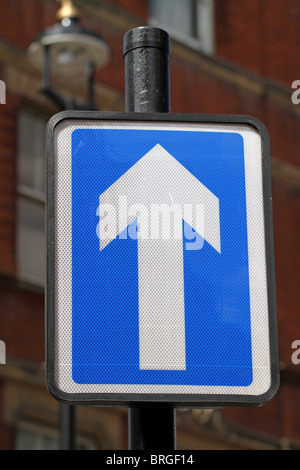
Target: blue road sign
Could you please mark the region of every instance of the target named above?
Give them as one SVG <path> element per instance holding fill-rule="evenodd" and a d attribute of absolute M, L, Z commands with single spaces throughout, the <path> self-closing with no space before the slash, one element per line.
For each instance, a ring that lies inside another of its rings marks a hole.
<path fill-rule="evenodd" d="M 256 129 L 243 123 L 197 123 L 104 121 L 72 122 L 55 127 L 58 160 L 64 148 L 65 162 L 56 168 L 56 227 L 54 236 L 58 252 L 55 279 L 64 279 L 69 288 L 67 300 L 61 283 L 57 286 L 56 323 L 67 322 L 56 338 L 58 359 L 56 383 L 65 394 L 130 394 L 159 394 L 193 396 L 221 396 L 233 401 L 256 400 L 271 393 L 273 385 L 269 322 L 268 278 L 265 241 L 265 205 L 263 187 L 262 139 Z"/>

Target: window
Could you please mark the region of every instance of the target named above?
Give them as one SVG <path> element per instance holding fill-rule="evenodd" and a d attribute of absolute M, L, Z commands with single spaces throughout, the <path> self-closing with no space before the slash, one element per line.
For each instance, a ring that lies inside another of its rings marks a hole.
<path fill-rule="evenodd" d="M 59 440 L 57 434 L 54 432 L 49 432 L 49 430 L 41 428 L 39 430 L 35 425 L 34 427 L 22 425 L 17 431 L 16 436 L 16 450 L 59 450 Z"/>
<path fill-rule="evenodd" d="M 18 194 L 17 205 L 17 248 L 18 270 L 19 278 L 38 285 L 43 286 L 44 282 L 45 253 L 44 246 L 44 214 L 45 192 L 44 186 L 45 176 L 45 129 L 47 121 L 36 115 L 21 110 L 18 121 L 18 183 L 17 190 Z"/>
<path fill-rule="evenodd" d="M 166 30 L 173 38 L 185 43 L 189 46 L 201 50 L 206 53 L 211 54 L 214 49 L 214 0 L 148 0 L 149 24 Z"/>
<path fill-rule="evenodd" d="M 19 423 L 17 427 L 16 433 L 15 450 L 60 450 L 59 433 L 57 430 L 46 425 L 35 422 L 31 422 L 26 420 Z M 94 450 L 98 449 L 98 444 L 87 436 L 81 436 L 77 431 L 76 440 L 77 443 L 76 450 Z"/>

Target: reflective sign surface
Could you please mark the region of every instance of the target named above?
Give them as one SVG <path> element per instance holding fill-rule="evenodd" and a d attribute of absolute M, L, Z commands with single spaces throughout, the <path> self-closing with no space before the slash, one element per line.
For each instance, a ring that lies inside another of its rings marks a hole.
<path fill-rule="evenodd" d="M 122 396 L 125 402 L 137 394 L 143 396 L 162 394 L 174 401 L 205 401 L 205 397 L 219 396 L 221 401 L 243 401 L 243 397 L 253 397 L 254 402 L 265 394 L 269 394 L 272 387 L 272 367 L 265 227 L 265 207 L 263 185 L 262 137 L 257 129 L 245 123 L 159 122 L 115 120 L 72 120 L 65 119 L 54 128 L 53 141 L 55 159 L 54 230 L 55 259 L 54 268 L 55 300 L 55 328 L 53 378 L 54 386 L 64 394 L 95 398 L 97 394 Z"/>

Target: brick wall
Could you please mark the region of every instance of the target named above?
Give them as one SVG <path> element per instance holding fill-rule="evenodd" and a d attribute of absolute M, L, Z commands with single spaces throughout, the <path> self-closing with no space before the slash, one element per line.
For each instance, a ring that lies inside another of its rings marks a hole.
<path fill-rule="evenodd" d="M 221 56 L 254 72 L 265 77 L 269 77 L 290 86 L 292 82 L 299 77 L 299 44 L 300 4 L 298 0 L 291 0 L 287 2 L 283 0 L 245 0 L 241 1 L 233 0 L 216 0 L 216 53 Z"/>
<path fill-rule="evenodd" d="M 208 72 L 203 66 L 203 58 L 194 54 L 192 60 L 171 53 L 171 111 L 176 112 L 190 112 L 248 114 L 255 116 L 265 122 L 270 134 L 272 156 L 295 166 L 299 165 L 300 134 L 299 129 L 299 114 L 286 98 L 284 102 L 268 97 L 264 90 L 257 93 L 249 92 L 242 83 L 239 85 L 213 72 Z M 292 58 L 297 46 L 295 25 L 298 20 L 299 2 L 290 0 L 288 10 L 283 0 L 266 1 L 247 0 L 240 2 L 232 0 L 216 1 L 217 35 L 217 52 L 236 64 L 242 65 L 262 75 L 269 73 L 275 78 L 288 82 L 294 73 L 294 62 Z M 16 274 L 15 251 L 15 203 L 16 115 L 21 99 L 8 91 L 7 104 L 0 107 L 0 271 L 10 276 Z M 5 41 L 25 50 L 35 35 L 47 25 L 53 24 L 57 7 L 56 3 L 48 0 L 23 0 L 8 2 L 1 0 L 0 32 Z M 275 199 L 275 239 L 279 273 L 278 296 L 280 313 L 287 304 L 284 274 L 288 267 L 285 252 L 291 249 L 291 240 L 297 238 L 299 227 L 291 218 L 297 209 L 298 193 L 290 194 L 283 188 L 286 193 Z M 99 26 L 99 21 L 85 13 L 83 19 L 88 25 L 101 31 L 112 48 L 112 59 L 108 66 L 97 74 L 98 79 L 121 91 L 124 91 L 124 61 L 122 53 L 123 35 L 122 22 L 113 25 L 104 23 Z M 141 18 L 146 18 L 145 2 L 113 0 L 109 2 L 99 2 L 99 5 L 114 5 Z M 293 299 L 293 305 L 299 304 L 298 288 L 292 282 L 288 291 Z M 298 273 L 296 263 L 292 264 L 296 281 Z M 285 33 L 278 36 L 278 21 Z M 285 225 L 280 224 L 283 216 L 286 220 Z M 235 74 L 242 76 L 238 67 Z M 277 65 L 280 57 L 281 67 Z M 268 56 L 267 63 L 263 54 Z"/>
<path fill-rule="evenodd" d="M 274 229 L 275 247 L 276 279 L 279 329 L 279 337 L 280 359 L 291 366 L 291 356 L 292 352 L 291 345 L 293 341 L 300 338 L 300 317 L 299 313 L 300 297 L 300 293 L 299 289 L 300 283 L 300 254 L 299 245 L 300 223 L 300 189 L 287 186 L 284 182 L 275 179 L 273 183 Z M 293 367 L 300 372 L 300 365 Z"/>
<path fill-rule="evenodd" d="M 43 295 L 39 292 L 19 285 L 16 281 L 0 277 L 0 339 L 4 341 L 6 345 L 7 362 L 9 362 L 9 356 L 39 363 L 44 361 L 45 357 L 45 338 L 44 307 L 44 302 Z"/>
<path fill-rule="evenodd" d="M 299 79 L 299 40 L 300 4 L 298 0 L 291 0 L 287 3 L 283 0 L 244 0 L 240 2 L 236 0 L 215 0 L 216 4 L 215 12 L 216 18 L 216 54 L 234 63 L 265 77 L 270 77 L 290 86 L 293 80 Z M 8 2 L 0 1 L 1 9 L 0 26 L 1 36 L 11 43 L 23 49 L 31 43 L 33 37 L 46 27 L 54 24 L 57 7 L 56 2 L 47 0 L 16 0 Z M 105 5 L 117 7 L 127 13 L 134 15 L 136 20 L 140 20 L 140 25 L 146 24 L 147 18 L 146 0 L 108 0 L 99 2 L 99 7 Z"/>
<path fill-rule="evenodd" d="M 15 275 L 16 271 L 15 258 L 15 190 L 16 168 L 16 112 L 18 108 L 19 101 L 17 97 L 8 92 L 6 92 L 6 105 L 0 105 L 0 272 L 10 275 Z"/>
<path fill-rule="evenodd" d="M 148 18 L 147 17 L 147 9 L 146 0 L 111 0 L 109 1 L 103 2 L 112 5 L 129 12 L 133 14 L 142 19 Z"/>
<path fill-rule="evenodd" d="M 46 27 L 52 25 L 55 21 L 55 16 L 58 6 L 57 2 L 46 0 L 13 0 L 9 2 L 3 1 L 0 2 L 1 8 L 0 25 L 1 37 L 18 47 L 24 50 L 32 41 L 33 37 Z"/>
<path fill-rule="evenodd" d="M 0 450 L 9 450 L 13 449 L 14 445 L 14 429 L 13 427 L 8 425 L 3 422 L 3 408 L 1 405 L 3 402 L 4 383 L 0 380 Z"/>

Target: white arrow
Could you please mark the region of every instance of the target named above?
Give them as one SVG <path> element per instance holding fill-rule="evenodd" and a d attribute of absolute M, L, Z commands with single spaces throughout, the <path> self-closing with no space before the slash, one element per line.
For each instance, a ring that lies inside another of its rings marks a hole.
<path fill-rule="evenodd" d="M 133 220 L 138 219 L 138 271 L 139 305 L 139 337 L 140 369 L 186 370 L 185 333 L 184 282 L 183 257 L 182 212 L 173 211 L 173 232 L 178 235 L 163 236 L 164 227 L 160 227 L 160 213 L 157 208 L 168 207 L 175 208 L 197 206 L 204 209 L 205 217 L 205 235 L 203 223 L 197 223 L 197 212 L 184 211 L 184 220 L 204 239 L 216 250 L 220 252 L 219 199 L 162 147 L 157 144 L 103 193 L 100 196 L 100 221 L 99 228 L 100 250 L 104 249 L 110 242 L 123 232 Z M 102 208 L 109 206 L 115 208 L 115 219 L 107 233 L 107 225 L 101 221 Z M 152 215 L 151 233 L 149 237 L 149 214 Z M 125 211 L 124 202 L 129 209 Z"/>

